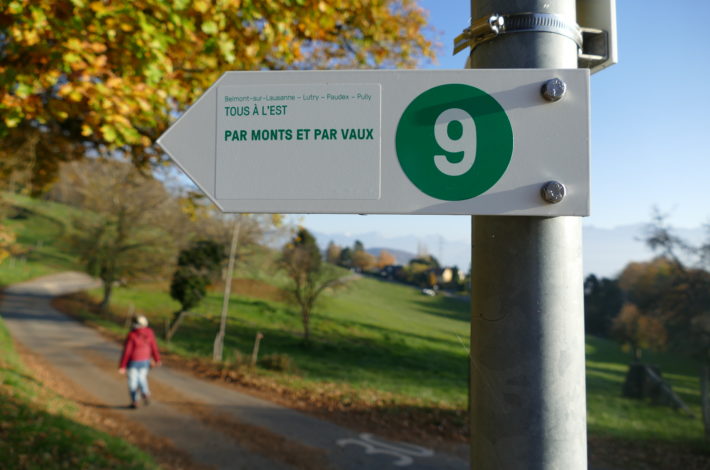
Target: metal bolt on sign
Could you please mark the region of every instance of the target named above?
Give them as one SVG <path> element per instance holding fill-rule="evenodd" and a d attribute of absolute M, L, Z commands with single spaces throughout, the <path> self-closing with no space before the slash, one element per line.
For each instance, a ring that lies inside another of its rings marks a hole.
<path fill-rule="evenodd" d="M 543 96 L 547 101 L 554 102 L 558 101 L 562 99 L 566 93 L 567 87 L 566 83 L 562 80 L 558 78 L 554 78 L 549 80 L 544 83 L 542 87 L 541 92 Z"/>
<path fill-rule="evenodd" d="M 542 186 L 541 191 L 541 195 L 544 200 L 549 203 L 554 204 L 561 202 L 564 198 L 566 194 L 566 187 L 561 183 L 557 181 L 549 181 Z"/>

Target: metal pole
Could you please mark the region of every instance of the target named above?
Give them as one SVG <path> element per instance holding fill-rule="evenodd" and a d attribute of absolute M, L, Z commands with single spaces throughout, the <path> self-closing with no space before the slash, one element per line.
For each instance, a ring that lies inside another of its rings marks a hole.
<path fill-rule="evenodd" d="M 480 216 L 472 219 L 472 243 L 471 402 L 471 468 L 478 470 L 559 469 L 574 470 L 587 469 L 585 373 L 581 238 L 581 220 L 576 217 L 522 217 Z M 567 37 L 547 32 L 521 32 L 502 35 L 477 47 L 471 55 L 471 67 L 476 68 L 577 68 L 577 45 Z M 472 21 L 492 14 L 549 13 L 561 15 L 571 22 L 576 22 L 575 0 L 471 0 Z"/>
<path fill-rule="evenodd" d="M 220 327 L 213 344 L 213 361 L 221 361 L 223 357 L 223 348 L 226 329 L 226 322 L 230 297 L 234 265 L 241 227 L 241 215 L 237 215 L 234 221 L 227 272 L 225 278 L 225 286 L 222 306 L 220 320 Z"/>

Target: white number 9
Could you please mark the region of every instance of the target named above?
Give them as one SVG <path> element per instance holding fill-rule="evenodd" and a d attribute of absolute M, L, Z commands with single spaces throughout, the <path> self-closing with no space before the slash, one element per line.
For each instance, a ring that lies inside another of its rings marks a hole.
<path fill-rule="evenodd" d="M 458 163 L 451 163 L 445 155 L 435 155 L 434 160 L 435 164 L 439 171 L 450 176 L 459 176 L 469 171 L 474 164 L 476 151 L 476 128 L 475 123 L 470 114 L 463 110 L 458 108 L 450 108 L 440 114 L 436 120 L 434 132 L 436 141 L 439 146 L 447 152 L 454 153 L 463 152 L 463 157 Z M 458 140 L 451 139 L 448 134 L 448 126 L 451 121 L 458 121 L 462 126 L 462 134 Z"/>

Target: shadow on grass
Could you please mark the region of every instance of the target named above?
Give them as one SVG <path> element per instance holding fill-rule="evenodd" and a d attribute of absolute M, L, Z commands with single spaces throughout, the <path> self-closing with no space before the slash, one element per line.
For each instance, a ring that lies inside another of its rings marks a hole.
<path fill-rule="evenodd" d="M 8 375 L 24 381 L 30 382 L 36 385 L 42 385 L 40 381 L 39 381 L 33 377 L 17 371 L 17 370 L 5 367 L 0 367 L 0 375 Z"/>
<path fill-rule="evenodd" d="M 63 415 L 55 415 L 30 405 L 11 395 L 0 393 L 0 414 L 3 418 L 0 428 L 0 459 L 3 470 L 16 470 L 34 468 L 57 468 L 58 462 L 71 462 L 71 468 L 132 468 L 139 469 L 156 468 L 136 458 L 135 449 L 120 441 L 85 425 L 79 423 Z"/>
<path fill-rule="evenodd" d="M 431 301 L 417 300 L 413 302 L 418 310 L 423 313 L 450 319 L 469 322 L 471 317 L 471 309 L 470 302 L 464 302 L 458 299 L 450 297 L 439 296 L 435 302 Z"/>
<path fill-rule="evenodd" d="M 435 339 L 413 334 L 398 334 L 388 337 L 392 330 L 354 323 L 371 332 L 379 334 L 383 339 L 375 340 L 367 338 L 325 337 L 315 336 L 308 346 L 304 345 L 302 336 L 298 333 L 249 325 L 232 320 L 228 326 L 225 347 L 229 350 L 250 353 L 257 330 L 265 334 L 261 344 L 261 356 L 274 353 L 287 354 L 295 361 L 300 371 L 308 378 L 327 381 L 345 382 L 378 388 L 437 389 L 436 395 L 449 395 L 456 389 L 464 396 L 467 382 L 468 362 L 466 352 L 457 353 L 428 345 L 424 342 L 452 347 L 456 342 Z M 190 318 L 173 340 L 174 345 L 184 350 L 204 356 L 210 356 L 212 345 L 218 321 L 202 318 Z"/>
<path fill-rule="evenodd" d="M 587 389 L 592 392 L 599 392 L 610 393 L 623 399 L 622 390 L 629 365 L 629 358 L 625 355 L 620 354 L 616 351 L 602 351 L 596 354 L 588 354 L 586 367 L 587 373 Z M 659 367 L 662 377 L 671 387 L 676 394 L 688 405 L 700 405 L 698 382 L 696 376 L 679 373 L 673 365 L 672 359 L 665 358 L 660 362 L 664 365 Z M 613 343 L 606 345 L 597 340 L 597 345 L 601 344 L 603 348 L 614 347 Z M 651 358 L 645 363 L 655 365 L 656 361 Z M 679 364 L 678 367 L 684 368 L 685 364 Z"/>
<path fill-rule="evenodd" d="M 131 409 L 130 405 L 110 405 L 99 403 L 79 401 L 77 403 L 86 407 L 97 409 L 112 410 L 124 410 Z"/>

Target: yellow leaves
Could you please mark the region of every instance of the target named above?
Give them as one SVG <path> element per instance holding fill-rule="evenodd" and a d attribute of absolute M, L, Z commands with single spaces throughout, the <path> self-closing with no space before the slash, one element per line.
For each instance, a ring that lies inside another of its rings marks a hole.
<path fill-rule="evenodd" d="M 103 68 L 107 65 L 108 59 L 106 55 L 101 55 L 96 58 L 96 59 L 93 64 L 94 67 L 99 68 Z"/>
<path fill-rule="evenodd" d="M 104 139 L 108 142 L 111 143 L 115 141 L 117 137 L 117 134 L 115 128 L 107 124 L 104 124 L 100 129 Z"/>
<path fill-rule="evenodd" d="M 68 97 L 70 101 L 75 102 L 79 102 L 83 99 L 83 95 L 80 89 L 74 88 L 69 92 Z"/>
<path fill-rule="evenodd" d="M 0 85 L 0 115 L 6 126 L 15 126 L 28 121 L 49 123 L 68 118 L 77 119 L 83 138 L 102 139 L 108 147 L 130 144 L 148 146 L 155 145 L 137 129 L 151 129 L 151 135 L 160 133 L 175 116 L 176 111 L 183 110 L 228 69 L 258 69 L 272 66 L 281 68 L 371 66 L 379 61 L 387 65 L 411 64 L 417 57 L 428 54 L 429 43 L 420 34 L 423 17 L 414 0 L 269 0 L 244 2 L 240 0 L 114 0 L 6 0 L 0 11 L 13 16 L 6 30 L 8 45 L 3 50 L 3 67 L 27 78 Z M 64 105 L 50 104 L 37 98 L 56 87 L 60 89 L 50 94 Z M 348 39 L 356 53 L 342 48 L 343 39 Z"/>
<path fill-rule="evenodd" d="M 13 232 L 7 227 L 3 225 L 0 225 L 0 263 L 2 263 L 5 259 L 11 255 L 11 249 L 16 240 L 15 232 Z"/>
<path fill-rule="evenodd" d="M 106 45 L 102 43 L 96 42 L 91 43 L 85 42 L 81 45 L 85 49 L 89 48 L 88 49 L 96 53 L 104 53 L 107 49 Z"/>
<path fill-rule="evenodd" d="M 23 35 L 23 41 L 29 46 L 33 46 L 37 44 L 39 42 L 40 38 L 38 32 L 34 30 L 30 30 L 32 31 L 25 31 Z"/>
<path fill-rule="evenodd" d="M 3 117 L 3 120 L 5 124 L 8 128 L 13 128 L 17 127 L 22 120 L 23 119 L 19 116 L 15 115 L 7 115 Z"/>
<path fill-rule="evenodd" d="M 278 228 L 282 226 L 284 222 L 284 216 L 281 214 L 271 214 L 271 222 L 274 227 Z"/>
<path fill-rule="evenodd" d="M 216 34 L 218 31 L 218 24 L 213 21 L 207 21 L 202 23 L 201 28 L 202 31 L 207 34 L 212 35 Z"/>
<path fill-rule="evenodd" d="M 34 28 L 43 28 L 47 26 L 47 18 L 44 12 L 41 8 L 35 7 L 31 7 L 31 15 L 34 21 Z"/>
<path fill-rule="evenodd" d="M 141 97 L 137 97 L 139 98 L 136 98 L 136 102 L 141 110 L 141 111 L 146 112 L 150 111 L 152 108 L 148 101 Z"/>
<path fill-rule="evenodd" d="M 29 97 L 32 93 L 33 91 L 32 86 L 26 83 L 20 83 L 17 87 L 15 91 L 15 94 L 18 98 L 23 99 Z"/>
<path fill-rule="evenodd" d="M 119 77 L 113 76 L 109 78 L 108 78 L 105 83 L 108 87 L 113 88 L 118 87 L 122 82 L 122 81 Z"/>
<path fill-rule="evenodd" d="M 17 15 L 23 12 L 23 6 L 22 2 L 16 0 L 10 2 L 7 7 L 7 11 L 11 14 Z"/>
<path fill-rule="evenodd" d="M 227 63 L 231 64 L 235 62 L 236 58 L 235 51 L 235 47 L 233 43 L 225 41 L 220 41 L 219 45 L 220 51 L 223 57 Z"/>
<path fill-rule="evenodd" d="M 82 51 L 84 42 L 80 40 L 81 39 L 75 37 L 71 37 L 65 42 L 64 47 L 69 50 L 78 51 Z"/>
<path fill-rule="evenodd" d="M 126 120 L 125 115 L 129 115 L 133 112 L 133 108 L 128 104 L 127 100 L 119 100 L 115 102 L 116 109 L 117 107 L 118 112 L 122 114 L 121 116 L 115 116 L 115 118 L 121 122 L 123 122 L 127 125 L 130 125 L 130 122 Z"/>
<path fill-rule="evenodd" d="M 96 13 L 103 13 L 107 11 L 108 9 L 105 3 L 101 1 L 96 1 L 89 4 L 90 9 Z"/>
<path fill-rule="evenodd" d="M 241 0 L 220 0 L 218 3 L 218 7 L 221 9 L 226 8 L 239 9 L 242 5 L 242 4 Z"/>
<path fill-rule="evenodd" d="M 248 57 L 252 58 L 256 56 L 259 49 L 257 44 L 250 44 L 244 48 L 244 51 Z"/>
<path fill-rule="evenodd" d="M 193 8 L 198 12 L 203 13 L 207 12 L 210 8 L 210 2 L 206 0 L 195 0 L 193 4 Z"/>

